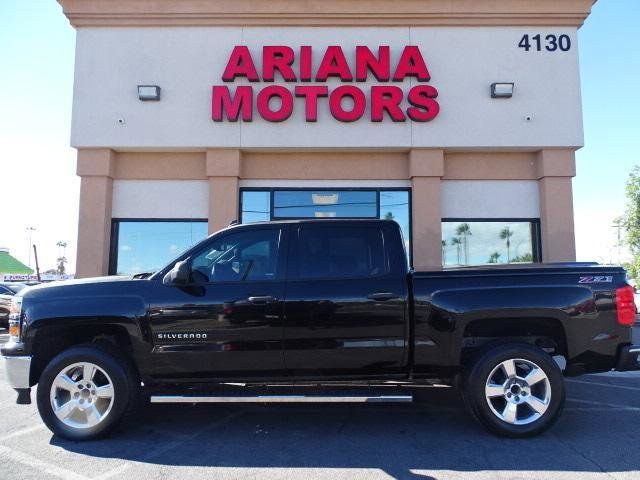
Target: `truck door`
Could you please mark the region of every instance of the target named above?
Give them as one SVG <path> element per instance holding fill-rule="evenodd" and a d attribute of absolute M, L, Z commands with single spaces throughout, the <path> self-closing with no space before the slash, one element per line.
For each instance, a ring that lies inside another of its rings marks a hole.
<path fill-rule="evenodd" d="M 284 280 L 286 229 L 276 225 L 261 227 L 253 226 L 249 229 L 237 228 L 213 239 L 189 259 L 191 266 L 191 282 L 182 286 L 160 284 L 150 309 L 150 322 L 154 346 L 153 372 L 161 377 L 242 377 L 284 374 L 282 343 L 283 330 Z"/>
<path fill-rule="evenodd" d="M 406 364 L 408 331 L 405 313 L 407 297 L 406 266 L 397 265 L 397 257 L 390 255 L 386 248 L 396 245 L 400 249 L 401 236 L 393 224 L 358 222 L 303 223 L 292 229 L 285 311 L 284 345 L 286 369 L 295 376 L 372 375 L 400 372 Z"/>

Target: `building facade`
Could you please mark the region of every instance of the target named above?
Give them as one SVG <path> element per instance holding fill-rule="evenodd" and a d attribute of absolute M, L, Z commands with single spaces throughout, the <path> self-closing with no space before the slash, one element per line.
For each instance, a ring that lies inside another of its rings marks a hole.
<path fill-rule="evenodd" d="M 235 220 L 246 222 L 286 218 L 392 218 L 402 226 L 412 265 L 429 267 L 487 263 L 571 261 L 575 259 L 571 181 L 575 173 L 575 152 L 583 143 L 577 31 L 589 13 L 594 0 L 394 0 L 164 0 L 58 0 L 77 33 L 73 114 L 71 143 L 78 151 L 78 174 L 81 178 L 77 277 L 152 270 L 167 262 L 183 249 Z"/>

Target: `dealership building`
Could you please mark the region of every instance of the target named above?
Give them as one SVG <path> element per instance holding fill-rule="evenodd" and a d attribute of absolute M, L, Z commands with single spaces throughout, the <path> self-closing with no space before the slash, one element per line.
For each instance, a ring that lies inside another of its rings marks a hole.
<path fill-rule="evenodd" d="M 138 0 L 58 0 L 77 33 L 71 143 L 77 150 L 77 172 L 81 179 L 77 277 L 155 270 L 187 247 L 236 220 L 242 223 L 294 218 L 389 218 L 401 224 L 412 265 L 433 267 L 493 263 L 574 261 L 575 257 L 572 193 L 576 151 L 583 143 L 577 32 L 591 10 L 593 0 Z"/>

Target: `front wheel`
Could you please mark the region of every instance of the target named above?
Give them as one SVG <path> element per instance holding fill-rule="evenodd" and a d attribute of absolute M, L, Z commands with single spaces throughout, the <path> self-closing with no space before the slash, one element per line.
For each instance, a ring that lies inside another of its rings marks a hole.
<path fill-rule="evenodd" d="M 138 387 L 130 367 L 126 361 L 100 347 L 91 345 L 74 347 L 63 352 L 53 359 L 45 369 L 40 378 L 37 391 L 37 403 L 39 412 L 43 421 L 54 434 L 72 440 L 89 440 L 102 437 L 110 432 L 132 406 L 137 394 Z"/>
<path fill-rule="evenodd" d="M 562 372 L 552 358 L 542 350 L 529 344 L 511 343 L 496 346 L 482 353 L 465 373 L 462 384 L 463 396 L 470 412 L 482 425 L 495 434 L 511 437 L 527 437 L 536 435 L 551 427 L 561 414 L 565 400 L 564 382 Z"/>

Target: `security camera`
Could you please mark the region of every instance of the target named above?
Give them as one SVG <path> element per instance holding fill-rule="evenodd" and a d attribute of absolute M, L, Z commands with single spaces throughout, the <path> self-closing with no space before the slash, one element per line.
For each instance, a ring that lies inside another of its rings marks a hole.
<path fill-rule="evenodd" d="M 532 115 L 526 115 L 525 117 L 525 121 L 529 122 L 532 121 L 533 117 Z"/>
<path fill-rule="evenodd" d="M 124 118 L 123 117 L 119 117 L 118 119 L 117 117 L 116 123 L 119 125 L 125 125 L 126 122 Z"/>

